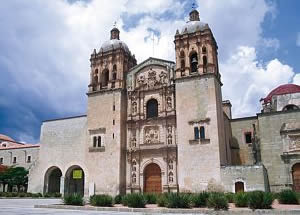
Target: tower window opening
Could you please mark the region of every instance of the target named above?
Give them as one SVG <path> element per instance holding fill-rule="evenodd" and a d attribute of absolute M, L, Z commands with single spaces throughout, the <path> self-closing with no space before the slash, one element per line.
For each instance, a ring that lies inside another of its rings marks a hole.
<path fill-rule="evenodd" d="M 147 106 L 147 118 L 151 118 L 158 117 L 158 103 L 156 99 L 150 99 L 147 103 L 146 108 Z"/>
<path fill-rule="evenodd" d="M 185 68 L 185 60 L 183 58 L 181 61 L 181 69 L 184 70 Z"/>
<path fill-rule="evenodd" d="M 203 64 L 205 68 L 207 65 L 207 56 L 203 56 Z"/>
<path fill-rule="evenodd" d="M 205 46 L 203 46 L 202 49 L 202 54 L 206 54 L 207 52 L 207 50 Z"/>
<path fill-rule="evenodd" d="M 103 72 L 102 87 L 107 87 L 109 79 L 109 72 L 110 71 L 106 70 L 104 71 Z"/>
<path fill-rule="evenodd" d="M 195 53 L 191 55 L 190 58 L 191 72 L 192 73 L 196 73 L 197 71 L 198 64 L 198 60 L 197 53 Z"/>
<path fill-rule="evenodd" d="M 246 134 L 245 132 L 245 140 L 246 144 L 251 144 L 252 142 L 252 133 L 251 132 L 247 132 Z"/>
<path fill-rule="evenodd" d="M 101 137 L 102 136 L 98 136 L 98 147 L 101 147 L 102 146 Z"/>
<path fill-rule="evenodd" d="M 117 73 L 115 72 L 113 72 L 112 79 L 115 80 L 117 79 Z"/>

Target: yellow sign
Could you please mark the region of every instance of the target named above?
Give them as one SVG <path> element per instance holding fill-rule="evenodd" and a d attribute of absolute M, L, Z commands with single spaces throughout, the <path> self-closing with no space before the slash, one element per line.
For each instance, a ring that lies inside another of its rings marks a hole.
<path fill-rule="evenodd" d="M 73 170 L 73 179 L 81 179 L 82 177 L 82 170 Z"/>

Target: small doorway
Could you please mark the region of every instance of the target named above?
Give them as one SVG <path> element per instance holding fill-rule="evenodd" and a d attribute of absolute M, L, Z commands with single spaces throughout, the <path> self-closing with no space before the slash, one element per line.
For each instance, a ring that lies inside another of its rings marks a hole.
<path fill-rule="evenodd" d="M 235 193 L 242 192 L 244 192 L 244 183 L 242 182 L 236 182 L 235 185 Z"/>
<path fill-rule="evenodd" d="M 299 192 L 300 192 L 300 163 L 296 163 L 298 164 L 295 164 L 292 168 L 293 183 L 293 187 L 294 191 Z"/>
<path fill-rule="evenodd" d="M 59 193 L 60 191 L 60 182 L 62 174 L 61 170 L 57 167 L 52 167 L 48 169 L 45 175 L 44 182 L 45 186 L 44 189 L 44 193 Z"/>
<path fill-rule="evenodd" d="M 144 173 L 144 192 L 149 193 L 161 193 L 162 191 L 161 171 L 160 167 L 156 164 L 155 163 L 151 163 L 145 168 Z"/>

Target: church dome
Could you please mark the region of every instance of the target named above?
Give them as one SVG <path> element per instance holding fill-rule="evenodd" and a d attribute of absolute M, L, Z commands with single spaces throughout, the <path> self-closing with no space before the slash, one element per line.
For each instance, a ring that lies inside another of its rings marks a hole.
<path fill-rule="evenodd" d="M 269 93 L 267 97 L 263 99 L 265 103 L 271 101 L 273 96 L 278 95 L 290 94 L 295 93 L 299 93 L 300 91 L 300 87 L 299 85 L 291 84 L 285 84 L 283 85 L 282 85 L 274 89 Z"/>
<path fill-rule="evenodd" d="M 100 52 L 105 52 L 113 50 L 120 48 L 122 48 L 124 51 L 129 53 L 130 52 L 128 47 L 125 42 L 122 41 L 117 39 L 112 39 L 103 43 L 100 49 Z"/>
<path fill-rule="evenodd" d="M 111 35 L 110 40 L 107 41 L 103 43 L 100 49 L 100 52 L 106 52 L 121 48 L 121 50 L 122 48 L 125 52 L 130 53 L 129 49 L 125 42 L 121 41 L 120 38 L 120 32 L 118 28 L 114 27 L 111 31 Z"/>
<path fill-rule="evenodd" d="M 186 23 L 182 28 L 181 32 L 182 34 L 185 33 L 193 33 L 200 30 L 201 31 L 207 29 L 209 29 L 208 24 L 204 23 L 200 21 L 190 21 Z"/>
<path fill-rule="evenodd" d="M 16 141 L 11 138 L 11 137 L 1 134 L 0 135 L 0 141 L 7 141 L 14 142 Z"/>

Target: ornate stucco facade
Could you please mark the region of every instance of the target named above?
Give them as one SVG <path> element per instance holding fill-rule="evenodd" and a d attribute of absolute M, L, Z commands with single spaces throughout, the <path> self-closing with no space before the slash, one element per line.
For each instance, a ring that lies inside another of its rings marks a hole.
<path fill-rule="evenodd" d="M 102 193 L 113 194 L 136 192 L 196 192 L 207 189 L 209 184 L 219 184 L 227 191 L 248 190 L 279 190 L 286 187 L 295 187 L 296 179 L 293 167 L 300 159 L 298 155 L 300 130 L 299 119 L 300 90 L 296 87 L 292 90 L 287 86 L 272 93 L 263 100 L 263 111 L 256 116 L 232 120 L 230 101 L 222 101 L 222 85 L 218 62 L 218 46 L 211 30 L 208 25 L 200 21 L 198 11 L 194 10 L 190 14 L 190 21 L 175 33 L 175 62 L 154 58 L 150 58 L 139 64 L 125 43 L 120 40 L 120 31 L 116 28 L 112 28 L 110 40 L 104 43 L 99 51 L 94 50 L 90 59 L 91 63 L 90 82 L 88 89 L 87 115 L 62 119 L 44 121 L 41 130 L 41 145 L 38 159 L 30 173 L 28 190 L 32 192 L 59 192 L 63 193 L 78 192 L 87 196 Z"/>

